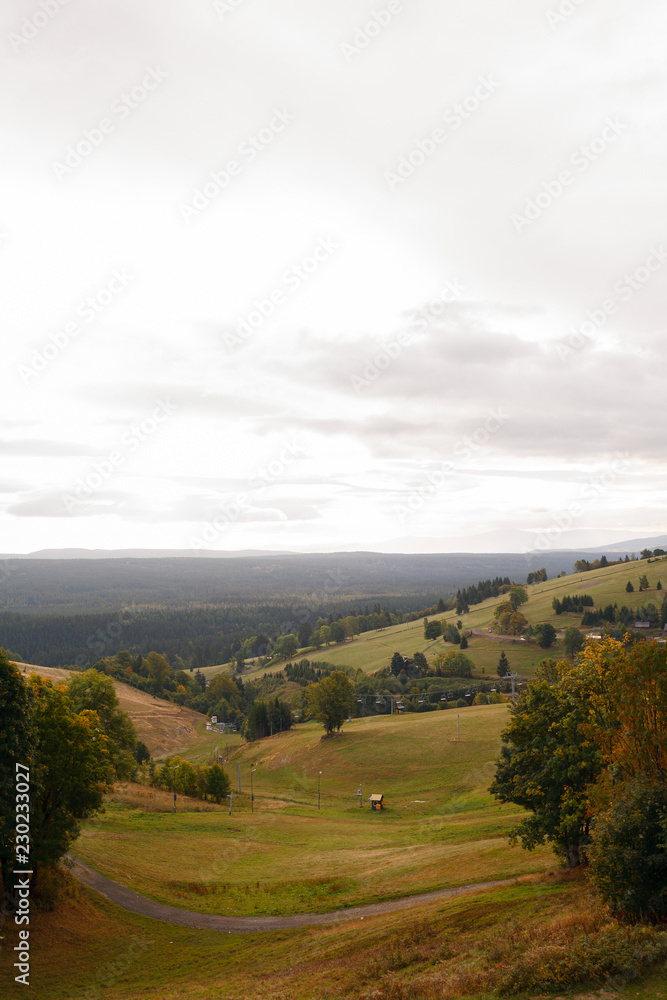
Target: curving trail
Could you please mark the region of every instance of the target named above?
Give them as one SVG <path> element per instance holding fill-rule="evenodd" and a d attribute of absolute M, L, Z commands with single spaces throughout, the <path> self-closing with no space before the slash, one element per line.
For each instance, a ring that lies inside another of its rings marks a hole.
<path fill-rule="evenodd" d="M 73 863 L 72 874 L 82 883 L 103 895 L 112 902 L 131 912 L 187 927 L 225 931 L 229 933 L 252 933 L 337 923 L 409 908 L 429 902 L 452 897 L 474 891 L 511 885 L 517 882 L 516 878 L 485 882 L 456 888 L 439 890 L 398 900 L 343 909 L 325 913 L 307 913 L 288 916 L 230 917 L 213 914 L 204 914 L 170 906 L 153 901 L 101 875 L 74 858 L 69 859 Z"/>

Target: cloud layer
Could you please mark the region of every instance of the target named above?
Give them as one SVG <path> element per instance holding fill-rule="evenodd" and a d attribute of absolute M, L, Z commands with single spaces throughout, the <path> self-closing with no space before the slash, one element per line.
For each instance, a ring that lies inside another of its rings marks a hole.
<path fill-rule="evenodd" d="M 667 13 L 655 0 L 638 9 L 626 0 L 572 7 L 552 0 L 513 0 L 497 10 L 482 2 L 360 5 L 347 0 L 320 11 L 304 0 L 182 3 L 172 0 L 64 5 L 52 16 L 9 0 L 0 17 L 10 55 L 0 73 L 17 98 L 1 119 L 8 152 L 0 228 L 1 296 L 8 330 L 1 433 L 0 524 L 5 552 L 70 546 L 316 549 L 353 546 L 417 551 L 473 547 L 481 536 L 500 549 L 521 530 L 538 537 L 574 506 L 580 511 L 568 527 L 598 541 L 667 531 L 662 405 L 667 360 L 665 190 L 665 74 L 660 40 Z"/>

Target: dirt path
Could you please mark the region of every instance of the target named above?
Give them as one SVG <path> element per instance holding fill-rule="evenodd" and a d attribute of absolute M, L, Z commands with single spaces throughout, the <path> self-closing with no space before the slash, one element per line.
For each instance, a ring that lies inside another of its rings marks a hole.
<path fill-rule="evenodd" d="M 98 892 L 122 908 L 141 915 L 188 927 L 221 930 L 230 933 L 247 933 L 278 930 L 342 922 L 409 908 L 440 899 L 444 899 L 479 890 L 516 884 L 517 878 L 485 882 L 451 889 L 445 889 L 392 901 L 351 908 L 320 914 L 299 914 L 290 916 L 234 917 L 199 913 L 158 903 L 140 895 L 101 875 L 72 857 L 73 865 L 72 872 L 82 883 Z"/>

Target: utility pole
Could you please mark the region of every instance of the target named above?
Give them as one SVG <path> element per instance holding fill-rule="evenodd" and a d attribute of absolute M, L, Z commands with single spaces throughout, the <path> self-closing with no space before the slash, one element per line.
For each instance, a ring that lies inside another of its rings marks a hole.
<path fill-rule="evenodd" d="M 241 780 L 241 772 L 240 761 L 237 761 L 237 767 L 238 789 L 238 793 L 242 793 Z"/>
<path fill-rule="evenodd" d="M 321 796 L 320 792 L 321 780 L 321 776 L 322 772 L 320 771 L 319 770 L 318 777 L 318 811 L 321 807 Z"/>
<path fill-rule="evenodd" d="M 361 783 L 358 790 L 359 791 L 355 794 L 360 798 L 360 808 L 363 808 L 362 786 L 362 784 Z"/>
<path fill-rule="evenodd" d="M 509 676 L 511 683 L 511 691 L 512 703 L 515 704 L 516 695 L 515 688 L 515 681 L 517 681 L 519 677 L 518 672 L 510 672 Z"/>
<path fill-rule="evenodd" d="M 460 714 L 457 714 L 457 741 L 460 742 Z"/>

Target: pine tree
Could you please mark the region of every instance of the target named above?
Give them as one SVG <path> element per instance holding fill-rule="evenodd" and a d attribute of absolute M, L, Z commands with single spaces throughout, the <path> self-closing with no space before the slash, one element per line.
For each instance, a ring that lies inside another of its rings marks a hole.
<path fill-rule="evenodd" d="M 510 671 L 509 663 L 506 655 L 503 650 L 499 659 L 497 671 L 499 677 L 504 677 L 508 675 Z"/>

